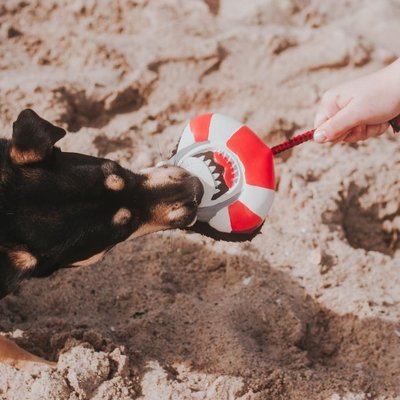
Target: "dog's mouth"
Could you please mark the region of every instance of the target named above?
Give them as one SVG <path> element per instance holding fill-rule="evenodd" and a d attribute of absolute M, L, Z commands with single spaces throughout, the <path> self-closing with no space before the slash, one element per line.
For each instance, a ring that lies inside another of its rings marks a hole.
<path fill-rule="evenodd" d="M 193 190 L 194 197 L 193 198 L 193 204 L 195 205 L 196 209 L 201 202 L 201 201 L 204 194 L 204 190 L 203 185 L 198 177 L 194 176 L 190 176 L 188 179 L 188 184 L 192 186 Z"/>
<path fill-rule="evenodd" d="M 204 189 L 203 184 L 200 179 L 183 168 L 176 166 L 164 165 L 157 167 L 151 168 L 141 171 L 145 179 L 143 187 L 144 191 L 143 196 L 149 195 L 150 199 L 150 207 L 153 209 L 152 214 L 152 219 L 160 226 L 167 228 L 182 228 L 193 225 L 197 219 L 197 212 L 204 194 Z"/>
<path fill-rule="evenodd" d="M 238 178 L 238 172 L 235 164 L 227 153 L 222 151 L 208 151 L 194 155 L 204 162 L 212 176 L 214 183 L 214 193 L 211 198 L 212 201 L 217 199 L 227 192 L 234 186 Z"/>
<path fill-rule="evenodd" d="M 204 189 L 200 179 L 194 176 L 191 176 L 186 179 L 186 183 L 190 188 L 193 194 L 190 200 L 184 204 L 185 209 L 186 207 L 187 214 L 182 221 L 182 226 L 187 227 L 193 226 L 197 220 L 197 211 L 200 203 L 204 194 Z"/>

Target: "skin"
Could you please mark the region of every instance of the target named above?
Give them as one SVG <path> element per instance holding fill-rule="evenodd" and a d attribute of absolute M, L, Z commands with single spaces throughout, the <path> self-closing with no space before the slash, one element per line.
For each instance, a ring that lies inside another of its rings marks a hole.
<path fill-rule="evenodd" d="M 353 143 L 381 135 L 389 128 L 389 121 L 400 114 L 400 58 L 388 66 L 378 71 L 360 78 L 352 80 L 330 89 L 323 95 L 316 114 L 314 124 L 315 129 L 314 140 L 319 143 L 334 142 L 348 142 Z"/>

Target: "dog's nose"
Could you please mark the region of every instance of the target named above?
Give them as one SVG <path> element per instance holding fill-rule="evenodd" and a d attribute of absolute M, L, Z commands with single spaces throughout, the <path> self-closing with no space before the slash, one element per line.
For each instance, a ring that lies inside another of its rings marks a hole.
<path fill-rule="evenodd" d="M 203 185 L 198 177 L 194 176 L 189 176 L 186 181 L 189 186 L 191 189 L 194 195 L 194 199 L 193 199 L 196 205 L 199 205 L 201 201 L 204 194 L 204 189 Z"/>

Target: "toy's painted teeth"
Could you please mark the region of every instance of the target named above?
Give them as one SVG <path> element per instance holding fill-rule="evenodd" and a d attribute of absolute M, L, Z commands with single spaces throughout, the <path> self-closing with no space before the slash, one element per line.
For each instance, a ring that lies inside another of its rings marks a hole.
<path fill-rule="evenodd" d="M 239 175 L 238 165 L 234 162 L 228 153 L 222 150 L 221 150 L 216 153 L 214 153 L 214 159 L 217 154 L 223 161 L 224 170 L 224 174 L 221 178 L 221 180 L 229 187 L 231 187 L 237 183 Z M 216 160 L 218 162 L 217 163 L 221 162 Z"/>
<path fill-rule="evenodd" d="M 222 195 L 228 192 L 238 181 L 240 173 L 238 167 L 229 154 L 221 150 L 216 151 L 209 151 L 196 155 L 197 158 L 202 161 L 207 168 L 210 174 L 214 184 L 214 193 L 212 196 L 212 200 L 218 199 Z"/>

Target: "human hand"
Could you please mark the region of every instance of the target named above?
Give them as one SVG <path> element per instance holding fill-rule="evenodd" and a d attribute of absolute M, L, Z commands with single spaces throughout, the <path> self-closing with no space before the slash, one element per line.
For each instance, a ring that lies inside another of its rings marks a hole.
<path fill-rule="evenodd" d="M 400 58 L 397 61 L 381 70 L 361 78 L 344 83 L 327 91 L 323 96 L 316 115 L 314 123 L 316 129 L 314 140 L 319 143 L 332 142 L 336 143 L 341 141 L 354 142 L 381 135 L 388 129 L 390 120 L 400 114 Z"/>

